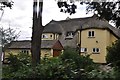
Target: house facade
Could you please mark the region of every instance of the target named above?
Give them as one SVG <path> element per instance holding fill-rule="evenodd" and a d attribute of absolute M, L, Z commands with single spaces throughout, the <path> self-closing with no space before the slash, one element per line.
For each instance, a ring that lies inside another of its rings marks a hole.
<path fill-rule="evenodd" d="M 120 38 L 120 30 L 110 25 L 107 21 L 103 19 L 101 21 L 95 14 L 94 16 L 85 18 L 68 19 L 60 21 L 55 21 L 53 20 L 46 25 L 45 26 L 42 36 L 42 40 L 41 49 L 42 47 L 41 53 L 41 57 L 43 57 L 47 55 L 50 57 L 52 57 L 59 56 L 64 48 L 68 46 L 72 48 L 77 49 L 79 52 L 80 50 L 81 55 L 86 55 L 90 54 L 90 58 L 93 59 L 94 62 L 99 63 L 106 63 L 106 56 L 107 52 L 106 48 L 109 46 L 118 39 Z M 24 53 L 31 54 L 30 51 L 31 45 L 31 41 L 26 41 L 27 40 L 23 41 L 13 41 L 6 51 L 6 56 L 8 53 L 12 53 L 16 54 L 20 52 Z"/>
<path fill-rule="evenodd" d="M 99 63 L 106 63 L 106 60 L 105 60 L 107 52 L 106 48 L 109 46 L 118 39 L 120 38 L 120 31 L 116 28 L 115 28 L 109 24 L 106 20 L 100 20 L 95 14 L 94 16 L 85 18 L 69 19 L 61 21 L 55 21 L 53 20 L 45 26 L 42 37 L 42 40 L 59 40 L 63 46 L 64 47 L 68 46 L 72 48 L 79 49 L 80 49 L 81 54 L 84 55 L 90 54 L 90 56 L 93 60 L 94 62 Z"/>
<path fill-rule="evenodd" d="M 62 53 L 63 47 L 60 42 L 59 40 L 48 40 L 50 41 L 43 40 L 41 44 L 41 58 L 44 58 L 45 56 L 54 57 L 58 56 Z M 29 40 L 23 40 L 21 41 L 12 41 L 9 45 L 9 46 L 5 51 L 5 58 L 7 58 L 10 52 L 11 53 L 15 55 L 19 54 L 17 53 L 22 53 L 31 55 L 31 41 Z"/>

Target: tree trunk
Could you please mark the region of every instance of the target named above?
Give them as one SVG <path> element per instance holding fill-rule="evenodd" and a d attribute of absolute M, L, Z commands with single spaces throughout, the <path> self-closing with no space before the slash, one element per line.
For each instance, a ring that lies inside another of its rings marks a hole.
<path fill-rule="evenodd" d="M 32 57 L 32 61 L 33 65 L 36 65 L 40 63 L 41 49 L 41 37 L 44 27 L 43 29 L 42 22 L 42 14 L 43 2 L 40 2 L 39 0 L 39 8 L 38 13 L 36 8 L 38 4 L 37 1 L 38 0 L 33 0 L 33 20 L 32 35 L 31 50 Z"/>

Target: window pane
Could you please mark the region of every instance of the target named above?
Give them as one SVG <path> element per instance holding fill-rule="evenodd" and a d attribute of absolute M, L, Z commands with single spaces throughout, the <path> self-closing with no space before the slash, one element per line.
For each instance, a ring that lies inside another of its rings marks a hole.
<path fill-rule="evenodd" d="M 91 31 L 89 31 L 88 34 L 89 38 L 91 35 Z"/>
<path fill-rule="evenodd" d="M 81 52 L 84 52 L 84 48 L 81 48 Z"/>
<path fill-rule="evenodd" d="M 24 53 L 26 53 L 26 50 L 24 50 Z"/>
<path fill-rule="evenodd" d="M 94 31 L 92 31 L 92 38 L 94 35 Z"/>
<path fill-rule="evenodd" d="M 93 50 L 94 53 L 96 51 L 94 47 Z"/>
<path fill-rule="evenodd" d="M 42 38 L 45 38 L 45 35 L 42 35 Z"/>
<path fill-rule="evenodd" d="M 96 48 L 96 52 L 99 52 L 99 48 Z"/>
<path fill-rule="evenodd" d="M 48 38 L 48 36 L 46 35 L 42 35 L 42 38 Z"/>
<path fill-rule="evenodd" d="M 87 48 L 84 48 L 85 53 L 87 50 Z"/>

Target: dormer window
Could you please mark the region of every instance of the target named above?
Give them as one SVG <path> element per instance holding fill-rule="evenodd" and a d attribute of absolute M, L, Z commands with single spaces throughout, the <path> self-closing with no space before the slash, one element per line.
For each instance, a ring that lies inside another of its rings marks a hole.
<path fill-rule="evenodd" d="M 48 36 L 43 34 L 42 37 L 43 38 L 48 38 Z"/>
<path fill-rule="evenodd" d="M 66 38 L 70 38 L 69 39 L 73 38 L 74 33 L 71 31 L 72 32 L 67 32 L 66 34 Z"/>

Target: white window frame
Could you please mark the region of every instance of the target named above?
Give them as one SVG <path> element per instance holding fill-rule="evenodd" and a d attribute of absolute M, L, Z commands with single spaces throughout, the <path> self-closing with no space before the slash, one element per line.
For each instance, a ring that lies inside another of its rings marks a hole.
<path fill-rule="evenodd" d="M 93 48 L 92 51 L 94 53 L 100 53 L 100 49 L 98 48 Z"/>
<path fill-rule="evenodd" d="M 81 48 L 81 52 L 87 52 L 87 48 Z"/>
<path fill-rule="evenodd" d="M 43 39 L 47 39 L 48 37 L 48 35 L 42 34 L 42 37 Z"/>
<path fill-rule="evenodd" d="M 88 37 L 95 37 L 95 31 L 88 31 Z"/>

